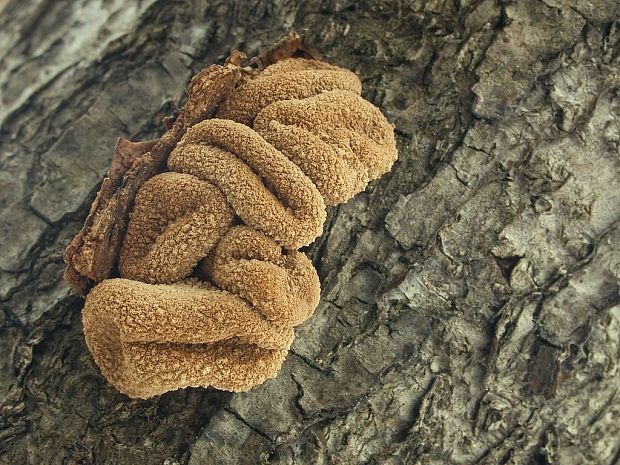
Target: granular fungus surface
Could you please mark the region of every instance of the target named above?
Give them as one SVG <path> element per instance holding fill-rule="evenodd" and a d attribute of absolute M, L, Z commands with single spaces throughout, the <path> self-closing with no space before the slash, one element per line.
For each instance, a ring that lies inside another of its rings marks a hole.
<path fill-rule="evenodd" d="M 118 276 L 101 280 L 79 269 L 77 254 L 68 254 L 67 278 L 77 290 L 85 292 L 85 281 L 95 286 L 88 292 L 83 312 L 84 332 L 88 346 L 103 375 L 120 391 L 132 397 L 146 398 L 179 388 L 206 385 L 229 391 L 245 391 L 276 375 L 292 343 L 294 327 L 309 318 L 320 301 L 320 282 L 310 260 L 297 249 L 312 242 L 322 231 L 327 206 L 345 202 L 391 168 L 397 156 L 393 127 L 376 107 L 361 98 L 361 83 L 354 73 L 311 57 L 276 57 L 261 70 L 234 70 L 235 62 L 227 64 L 228 72 L 241 76 L 210 115 L 192 120 L 181 112 L 172 129 L 178 140 L 170 148 L 167 165 L 139 184 L 118 253 Z M 139 157 L 149 156 L 156 146 L 150 144 L 140 150 Z M 81 252 L 85 256 L 89 244 L 82 239 Z"/>

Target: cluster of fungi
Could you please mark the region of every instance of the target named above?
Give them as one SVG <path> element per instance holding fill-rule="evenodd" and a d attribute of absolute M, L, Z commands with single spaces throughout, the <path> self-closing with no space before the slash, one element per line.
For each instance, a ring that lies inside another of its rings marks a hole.
<path fill-rule="evenodd" d="M 307 319 L 318 305 L 320 290 L 319 278 L 309 259 L 297 249 L 312 242 L 322 231 L 327 206 L 341 204 L 365 188 L 368 182 L 388 171 L 397 157 L 393 128 L 378 109 L 361 97 L 361 83 L 354 73 L 318 60 L 305 48 L 299 36 L 292 33 L 267 52 L 250 60 L 235 51 L 224 66 L 211 65 L 193 78 L 184 108 L 163 123 L 168 131 L 157 141 L 133 143 L 119 138 L 111 168 L 93 204 L 85 224 L 65 251 L 65 279 L 86 298 L 82 316 L 86 341 L 97 365 L 110 383 L 130 397 L 145 398 L 188 386 L 209 386 L 228 391 L 245 391 L 276 375 L 293 340 L 293 328 Z"/>

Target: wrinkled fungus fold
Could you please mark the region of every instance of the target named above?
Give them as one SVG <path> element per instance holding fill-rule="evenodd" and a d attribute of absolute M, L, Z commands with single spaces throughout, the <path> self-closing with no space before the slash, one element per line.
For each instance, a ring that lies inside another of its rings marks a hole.
<path fill-rule="evenodd" d="M 80 284 L 91 279 L 95 285 L 87 295 L 83 312 L 85 340 L 101 372 L 112 385 L 131 397 L 146 398 L 172 390 L 192 386 L 208 386 L 231 391 L 245 391 L 276 375 L 292 342 L 294 328 L 310 317 L 319 302 L 320 281 L 309 259 L 297 249 L 312 242 L 322 232 L 327 206 L 345 202 L 391 168 L 397 156 L 393 127 L 375 106 L 361 98 L 361 82 L 352 72 L 310 57 L 282 57 L 262 69 L 239 68 L 240 78 L 212 114 L 184 128 L 182 134 L 173 126 L 178 139 L 171 149 L 164 168 L 139 184 L 118 254 L 118 275 L 102 280 L 80 276 Z"/>

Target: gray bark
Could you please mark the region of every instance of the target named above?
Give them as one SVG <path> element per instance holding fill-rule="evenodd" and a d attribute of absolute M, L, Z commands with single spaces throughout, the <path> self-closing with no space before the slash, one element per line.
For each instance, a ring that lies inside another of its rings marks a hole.
<path fill-rule="evenodd" d="M 93 1 L 6 0 L 0 3 L 0 201 L 3 250 L 0 256 L 0 463 L 15 464 L 353 464 L 616 464 L 620 462 L 620 156 L 620 8 L 616 0 L 536 0 L 286 1 Z M 81 300 L 71 295 L 62 280 L 62 249 L 78 230 L 109 164 L 116 137 L 147 140 L 161 134 L 160 120 L 181 104 L 188 79 L 206 65 L 223 60 L 233 46 L 254 55 L 291 29 L 299 30 L 324 58 L 358 72 L 366 94 L 396 126 L 400 156 L 394 170 L 350 202 L 331 211 L 322 237 L 309 250 L 322 280 L 322 301 L 314 316 L 298 330 L 293 349 L 278 377 L 243 395 L 191 388 L 146 401 L 131 401 L 107 385 L 88 354 L 80 327 Z"/>

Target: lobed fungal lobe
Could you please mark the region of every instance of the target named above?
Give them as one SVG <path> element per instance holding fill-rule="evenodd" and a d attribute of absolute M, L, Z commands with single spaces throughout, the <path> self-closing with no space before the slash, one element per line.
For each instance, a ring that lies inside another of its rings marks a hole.
<path fill-rule="evenodd" d="M 379 110 L 360 96 L 361 84 L 353 73 L 310 57 L 288 57 L 243 76 L 210 117 L 187 127 L 169 153 L 167 170 L 149 178 L 139 186 L 122 242 L 118 266 L 120 277 L 105 279 L 87 294 L 83 315 L 86 342 L 103 374 L 116 388 L 130 396 L 144 398 L 187 386 L 210 386 L 231 391 L 244 391 L 277 374 L 293 339 L 293 328 L 307 319 L 319 303 L 320 281 L 309 259 L 296 249 L 312 242 L 322 232 L 326 206 L 344 202 L 366 187 L 367 183 L 388 171 L 397 157 L 393 128 Z"/>

